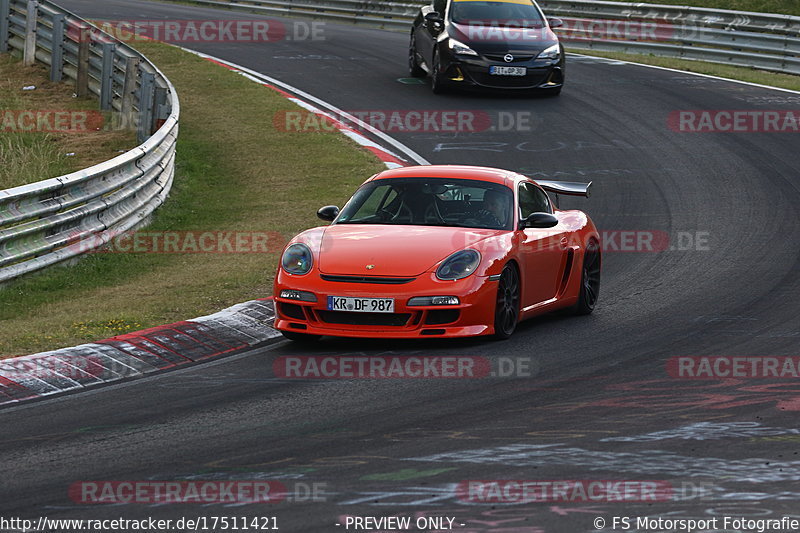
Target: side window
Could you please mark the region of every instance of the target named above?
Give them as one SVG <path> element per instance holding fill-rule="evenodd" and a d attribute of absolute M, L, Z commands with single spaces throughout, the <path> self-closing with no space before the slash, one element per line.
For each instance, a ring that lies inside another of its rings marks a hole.
<path fill-rule="evenodd" d="M 520 219 L 527 218 L 531 213 L 538 212 L 552 213 L 549 199 L 546 194 L 536 186 L 530 183 L 521 183 L 519 191 Z"/>
<path fill-rule="evenodd" d="M 433 8 L 434 10 L 442 15 L 444 15 L 446 8 L 447 0 L 433 0 Z"/>

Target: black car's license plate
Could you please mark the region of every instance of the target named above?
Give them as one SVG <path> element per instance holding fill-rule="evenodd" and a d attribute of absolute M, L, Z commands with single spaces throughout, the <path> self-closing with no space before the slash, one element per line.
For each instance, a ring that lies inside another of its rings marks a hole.
<path fill-rule="evenodd" d="M 489 67 L 489 72 L 491 75 L 512 76 L 525 76 L 527 73 L 527 68 L 525 67 L 493 66 L 495 65 Z"/>

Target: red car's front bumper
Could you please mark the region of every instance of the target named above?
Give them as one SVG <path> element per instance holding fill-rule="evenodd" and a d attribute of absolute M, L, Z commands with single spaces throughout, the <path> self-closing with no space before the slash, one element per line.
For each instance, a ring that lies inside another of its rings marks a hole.
<path fill-rule="evenodd" d="M 476 336 L 494 333 L 494 316 L 497 292 L 497 282 L 485 276 L 473 275 L 459 281 L 440 281 L 433 272 L 428 272 L 405 284 L 360 283 L 323 280 L 316 270 L 304 276 L 291 276 L 280 270 L 276 278 L 273 295 L 276 305 L 275 329 L 299 333 L 345 337 L 416 338 Z M 394 313 L 384 313 L 333 311 L 327 309 L 328 296 L 383 298 L 394 298 Z M 457 305 L 440 305 L 408 306 L 410 298 L 425 296 L 457 296 L 461 302 Z M 296 290 L 311 293 L 316 297 L 316 303 L 280 297 L 282 290 Z"/>

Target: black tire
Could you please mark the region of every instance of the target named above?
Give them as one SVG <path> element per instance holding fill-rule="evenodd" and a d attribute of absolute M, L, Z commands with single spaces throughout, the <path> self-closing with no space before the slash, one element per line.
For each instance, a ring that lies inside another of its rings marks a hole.
<path fill-rule="evenodd" d="M 508 339 L 514 332 L 519 321 L 520 307 L 520 292 L 519 273 L 513 264 L 507 264 L 503 270 L 499 281 L 496 302 L 494 325 L 494 337 L 497 339 Z"/>
<path fill-rule="evenodd" d="M 281 331 L 282 335 L 286 338 L 293 341 L 303 343 L 310 343 L 318 341 L 321 337 L 321 335 L 308 334 L 290 331 Z"/>
<path fill-rule="evenodd" d="M 442 78 L 440 71 L 440 66 L 439 55 L 437 51 L 434 51 L 431 69 L 431 89 L 434 94 L 444 94 L 447 90 L 446 82 Z"/>
<path fill-rule="evenodd" d="M 415 42 L 415 37 L 413 31 L 410 38 L 408 63 L 409 71 L 410 76 L 417 78 L 424 78 L 426 75 L 426 71 L 418 64 L 417 60 L 417 56 Z"/>
<path fill-rule="evenodd" d="M 587 245 L 584 254 L 581 278 L 581 285 L 578 301 L 572 309 L 573 312 L 578 315 L 587 315 L 592 313 L 596 306 L 599 297 L 601 264 L 602 262 L 599 244 L 595 240 L 591 240 Z"/>

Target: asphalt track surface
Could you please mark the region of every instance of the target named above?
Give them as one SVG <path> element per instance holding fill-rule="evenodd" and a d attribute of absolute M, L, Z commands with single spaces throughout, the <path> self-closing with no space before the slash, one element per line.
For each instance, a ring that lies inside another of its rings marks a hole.
<path fill-rule="evenodd" d="M 610 532 L 613 517 L 721 518 L 726 515 L 768 518 L 800 514 L 800 386 L 792 379 L 689 380 L 669 377 L 666 363 L 675 356 L 800 356 L 799 178 L 797 133 L 676 133 L 666 126 L 670 112 L 689 109 L 774 110 L 798 108 L 798 95 L 656 69 L 574 57 L 569 64 L 568 85 L 559 99 L 536 99 L 457 94 L 435 97 L 426 85 L 405 85 L 396 80 L 404 76 L 407 35 L 326 23 L 323 40 L 268 43 L 192 43 L 188 46 L 265 73 L 348 110 L 462 109 L 531 113 L 531 131 L 392 134 L 431 162 L 479 164 L 525 171 L 534 177 L 590 179 L 596 183 L 593 198 L 564 204 L 585 209 L 602 230 L 662 231 L 670 235 L 672 248 L 686 247 L 687 235 L 702 237 L 702 246 L 653 252 L 606 252 L 599 309 L 589 317 L 552 316 L 525 322 L 509 341 L 401 342 L 326 340 L 309 349 L 283 342 L 268 349 L 118 385 L 0 410 L 0 453 L 3 463 L 0 508 L 3 517 L 96 518 L 173 518 L 200 516 L 276 516 L 281 531 L 342 531 L 343 516 L 450 516 L 460 531 L 576 533 L 595 531 L 594 518 L 603 517 Z M 271 364 L 286 355 L 427 355 L 533 359 L 534 375 L 472 379 L 336 380 L 276 380 Z M 224 505 L 168 504 L 81 505 L 69 499 L 68 487 L 80 480 L 189 480 L 280 480 L 295 497 L 277 504 Z M 466 480 L 656 480 L 674 487 L 666 502 L 555 501 L 520 504 L 467 502 L 452 489 Z M 89 19 L 249 19 L 246 14 L 132 0 L 68 0 L 64 6 Z M 326 491 L 317 502 L 295 494 L 314 484 Z"/>

